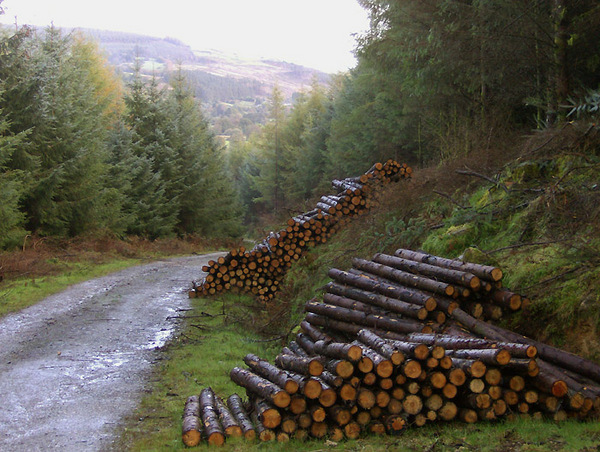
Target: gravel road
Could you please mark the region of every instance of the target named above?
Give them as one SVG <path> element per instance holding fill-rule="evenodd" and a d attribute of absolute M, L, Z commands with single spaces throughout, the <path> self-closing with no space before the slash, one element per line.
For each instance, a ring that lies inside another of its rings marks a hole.
<path fill-rule="evenodd" d="M 218 254 L 160 261 L 128 269 L 74 286 L 18 313 L 0 319 L 0 451 L 106 451 L 115 439 L 122 419 L 137 407 L 161 347 L 177 329 L 176 316 L 189 305 L 187 292 L 193 280 L 201 276 L 201 266 Z"/>

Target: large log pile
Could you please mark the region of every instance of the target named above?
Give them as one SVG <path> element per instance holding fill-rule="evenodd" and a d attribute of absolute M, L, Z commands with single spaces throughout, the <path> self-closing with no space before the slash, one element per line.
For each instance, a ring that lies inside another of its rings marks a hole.
<path fill-rule="evenodd" d="M 208 274 L 200 281 L 195 283 L 189 296 L 212 295 L 222 291 L 235 290 L 248 292 L 265 300 L 273 298 L 280 282 L 288 268 L 310 248 L 317 244 L 325 242 L 354 216 L 360 215 L 376 204 L 378 188 L 399 179 L 411 177 L 412 169 L 405 164 L 401 164 L 389 159 L 385 164 L 377 163 L 361 176 L 331 181 L 337 194 L 321 197 L 314 209 L 289 219 L 286 228 L 276 232 L 272 232 L 250 250 L 241 247 L 232 251 L 215 261 L 211 261 L 202 270 Z"/>
<path fill-rule="evenodd" d="M 305 306 L 306 315 L 296 336 L 271 363 L 254 355 L 244 357 L 247 369 L 237 367 L 231 370 L 231 379 L 246 390 L 248 402 L 235 404 L 239 419 L 254 419 L 254 430 L 262 441 L 329 437 L 334 440 L 356 438 L 365 433 L 398 434 L 409 426 L 419 427 L 430 422 L 457 420 L 469 423 L 519 416 L 539 418 L 546 416 L 555 420 L 592 418 L 600 413 L 600 366 L 590 361 L 494 325 L 490 320 L 519 309 L 528 302 L 524 297 L 502 286 L 502 272 L 499 268 L 467 263 L 399 248 L 393 255 L 376 254 L 372 260 L 354 259 L 351 271 L 330 269 L 331 280 L 322 298 L 308 301 Z M 201 419 L 212 417 L 195 408 L 196 421 L 184 418 L 183 438 L 210 439 L 211 426 L 201 427 Z"/>

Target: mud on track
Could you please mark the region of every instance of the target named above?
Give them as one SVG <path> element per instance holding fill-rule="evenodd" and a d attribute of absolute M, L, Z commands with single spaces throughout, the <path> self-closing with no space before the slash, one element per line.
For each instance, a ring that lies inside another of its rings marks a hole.
<path fill-rule="evenodd" d="M 74 286 L 18 313 L 0 319 L 0 451 L 107 451 L 115 439 L 122 419 L 136 407 L 148 382 L 152 365 L 160 354 L 160 348 L 176 330 L 178 310 L 189 307 L 188 291 L 192 281 L 202 275 L 201 266 L 217 255 L 207 255 L 166 260 L 132 268 Z"/>

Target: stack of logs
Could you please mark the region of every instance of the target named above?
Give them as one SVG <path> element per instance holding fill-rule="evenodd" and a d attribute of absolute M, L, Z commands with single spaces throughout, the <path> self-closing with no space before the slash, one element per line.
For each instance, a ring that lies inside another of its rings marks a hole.
<path fill-rule="evenodd" d="M 334 280 L 327 285 L 322 301 L 312 300 L 305 304 L 306 315 L 300 326 L 301 330 L 271 363 L 252 354 L 243 358 L 248 368 L 231 369 L 230 378 L 246 390 L 248 401 L 244 404 L 236 394 L 223 403 L 208 389 L 186 403 L 183 433 L 184 442 L 191 446 L 190 435 L 200 440 L 201 432 L 210 443 L 221 444 L 227 435 L 283 441 L 293 438 L 356 438 L 363 433 L 397 434 L 408 426 L 421 426 L 430 422 L 457 419 L 468 423 L 514 416 L 549 417 L 556 420 L 597 416 L 600 411 L 600 366 L 585 359 L 486 322 L 508 312 L 520 309 L 527 300 L 502 286 L 502 271 L 498 268 L 452 260 L 400 248 L 392 255 L 376 254 L 372 260 L 354 259 L 351 271 L 331 269 L 328 275 Z M 241 430 L 230 430 L 234 424 Z"/>
<path fill-rule="evenodd" d="M 324 243 L 351 218 L 363 213 L 376 204 L 377 191 L 381 186 L 400 179 L 411 177 L 412 169 L 405 164 L 401 164 L 389 159 L 385 164 L 378 163 L 361 176 L 331 182 L 338 194 L 321 197 L 313 210 L 289 219 L 286 228 L 278 232 L 272 232 L 250 250 L 241 247 L 232 251 L 215 261 L 211 261 L 202 270 L 208 274 L 203 279 L 195 284 L 189 296 L 213 295 L 219 292 L 233 289 L 251 293 L 263 300 L 269 300 L 273 297 L 286 270 L 311 247 L 320 243 Z"/>

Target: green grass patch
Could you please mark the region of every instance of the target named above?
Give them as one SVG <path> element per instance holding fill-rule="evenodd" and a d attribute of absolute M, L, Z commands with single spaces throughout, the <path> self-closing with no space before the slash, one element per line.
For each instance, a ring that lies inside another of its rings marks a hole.
<path fill-rule="evenodd" d="M 70 263 L 66 265 L 56 262 L 52 264 L 64 266 L 59 274 L 40 277 L 25 277 L 5 282 L 0 287 L 0 316 L 20 310 L 32 305 L 51 295 L 62 291 L 72 285 L 94 278 L 104 276 L 122 269 L 141 264 L 139 259 L 127 259 L 123 260 L 117 260 L 101 264 L 81 262 Z"/>

